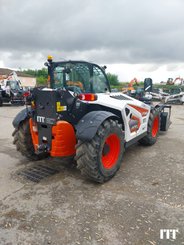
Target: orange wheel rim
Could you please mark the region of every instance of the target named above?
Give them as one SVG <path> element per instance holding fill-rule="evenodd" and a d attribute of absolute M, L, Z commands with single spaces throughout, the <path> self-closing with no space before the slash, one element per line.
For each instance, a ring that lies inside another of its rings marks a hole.
<path fill-rule="evenodd" d="M 103 147 L 101 160 L 102 160 L 103 167 L 106 169 L 111 169 L 116 163 L 118 159 L 120 152 L 120 141 L 119 137 L 115 134 L 110 134 L 106 139 Z"/>

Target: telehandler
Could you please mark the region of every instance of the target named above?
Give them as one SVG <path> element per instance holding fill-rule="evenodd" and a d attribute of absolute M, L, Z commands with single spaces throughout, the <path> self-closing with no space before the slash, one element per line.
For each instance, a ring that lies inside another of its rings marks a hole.
<path fill-rule="evenodd" d="M 19 112 L 13 121 L 13 125 L 15 129 L 13 133 L 14 143 L 18 151 L 31 160 L 37 160 L 45 158 L 49 156 L 54 157 L 62 157 L 73 156 L 82 174 L 96 182 L 102 183 L 112 178 L 116 173 L 122 163 L 125 149 L 136 142 L 145 145 L 153 145 L 156 141 L 160 130 L 165 132 L 170 124 L 170 119 L 171 107 L 167 105 L 159 105 L 155 106 L 149 105 L 119 92 L 111 92 L 110 85 L 105 72 L 105 67 L 101 67 L 93 63 L 82 61 L 65 61 L 55 62 L 50 55 L 45 65 L 48 67 L 48 87 L 38 87 L 34 89 L 29 100 L 32 105 Z"/>

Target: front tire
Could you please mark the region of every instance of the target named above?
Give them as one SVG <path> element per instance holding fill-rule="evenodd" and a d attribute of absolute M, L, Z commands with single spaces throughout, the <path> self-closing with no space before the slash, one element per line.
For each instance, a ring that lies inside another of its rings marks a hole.
<path fill-rule="evenodd" d="M 159 133 L 160 123 L 160 115 L 159 111 L 158 111 L 154 109 L 150 113 L 149 121 L 148 122 L 148 126 L 147 135 L 145 136 L 140 140 L 139 139 L 139 143 L 143 145 L 150 146 L 156 143 Z"/>
<path fill-rule="evenodd" d="M 15 129 L 12 135 L 14 137 L 13 144 L 17 145 L 16 146 L 17 151 L 19 151 L 22 155 L 26 157 L 30 160 L 37 161 L 35 160 L 40 160 L 45 158 L 49 155 L 47 153 L 37 154 L 35 154 L 35 152 L 34 148 L 30 131 L 29 119 L 27 119 L 20 123 L 18 129 Z"/>
<path fill-rule="evenodd" d="M 92 140 L 88 142 L 83 142 L 79 140 L 76 149 L 76 156 L 75 158 L 77 162 L 77 166 L 80 170 L 83 175 L 91 179 L 96 182 L 102 183 L 112 178 L 120 168 L 122 162 L 124 150 L 124 135 L 122 130 L 122 126 L 116 121 L 109 119 L 104 122 L 99 128 L 96 134 Z"/>

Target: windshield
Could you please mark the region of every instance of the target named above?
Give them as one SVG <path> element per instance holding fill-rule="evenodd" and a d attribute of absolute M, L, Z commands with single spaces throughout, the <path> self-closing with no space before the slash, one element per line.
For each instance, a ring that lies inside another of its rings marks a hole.
<path fill-rule="evenodd" d="M 108 83 L 106 78 L 100 67 L 97 66 L 89 63 L 81 62 L 69 62 L 65 63 L 62 63 L 55 67 L 54 72 L 54 76 L 55 88 L 59 88 L 59 87 L 68 89 L 69 90 L 78 93 L 102 93 L 108 91 L 109 91 Z"/>
<path fill-rule="evenodd" d="M 20 90 L 21 88 L 20 83 L 17 81 L 7 81 L 7 86 L 11 86 L 9 87 L 13 90 Z"/>

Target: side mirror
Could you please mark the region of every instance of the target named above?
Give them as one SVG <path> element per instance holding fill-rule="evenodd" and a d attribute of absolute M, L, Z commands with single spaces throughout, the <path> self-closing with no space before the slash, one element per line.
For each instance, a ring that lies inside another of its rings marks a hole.
<path fill-rule="evenodd" d="M 106 70 L 107 66 L 104 65 L 102 68 L 104 71 Z"/>
<path fill-rule="evenodd" d="M 151 78 L 145 78 L 144 83 L 144 91 L 147 92 L 152 92 L 152 83 L 153 83 Z"/>

